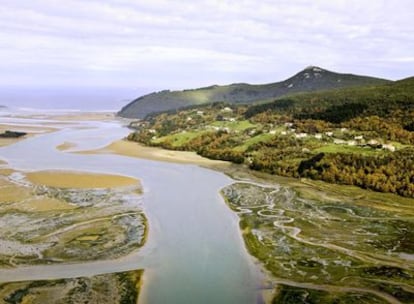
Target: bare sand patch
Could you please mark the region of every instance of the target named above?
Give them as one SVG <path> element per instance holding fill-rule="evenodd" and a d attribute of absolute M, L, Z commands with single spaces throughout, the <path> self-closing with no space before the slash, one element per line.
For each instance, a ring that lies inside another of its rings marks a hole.
<path fill-rule="evenodd" d="M 106 174 L 100 174 L 81 172 L 52 171 L 51 171 L 38 171 L 34 172 L 30 172 L 26 174 L 28 180 L 34 184 L 43 185 L 51 187 L 64 188 L 108 188 L 130 186 L 138 186 L 139 182 L 137 179 L 125 176 Z"/>
<path fill-rule="evenodd" d="M 31 195 L 29 189 L 19 185 L 17 185 L 9 181 L 4 179 L 0 179 L 0 198 L 1 196 L 0 203 L 2 204 L 4 203 L 19 202 L 30 197 Z"/>
<path fill-rule="evenodd" d="M 112 143 L 104 148 L 96 150 L 76 152 L 76 153 L 87 154 L 101 154 L 108 153 L 126 156 L 148 159 L 162 161 L 178 163 L 194 164 L 211 167 L 218 166 L 229 166 L 228 162 L 216 160 L 211 160 L 203 157 L 195 153 L 195 152 L 167 150 L 155 147 L 148 147 L 138 143 L 124 140 L 120 140 Z"/>
<path fill-rule="evenodd" d="M 63 121 L 72 121 L 95 120 L 107 120 L 115 118 L 115 113 L 111 112 L 64 112 L 56 113 L 49 112 L 51 113 L 37 113 L 39 114 L 34 113 L 20 114 L 8 115 L 8 117 L 20 118 L 27 119 L 35 119 L 44 120 L 46 119 L 50 120 Z M 49 124 L 49 122 L 39 122 L 42 124 Z"/>
<path fill-rule="evenodd" d="M 0 168 L 0 175 L 7 176 L 13 173 L 14 172 L 16 172 L 12 169 L 8 168 Z"/>
<path fill-rule="evenodd" d="M 2 147 L 13 144 L 19 141 L 20 139 L 21 141 L 21 138 L 17 139 L 19 138 L 0 138 L 0 147 Z"/>
<path fill-rule="evenodd" d="M 61 144 L 57 146 L 56 145 L 56 149 L 58 149 L 60 151 L 66 151 L 70 149 L 75 148 L 77 145 L 75 143 L 69 142 L 65 142 Z"/>
<path fill-rule="evenodd" d="M 54 115 L 49 115 L 48 118 L 50 119 L 62 121 L 102 121 L 113 120 L 115 116 L 115 113 L 109 112 L 84 112 L 80 113 L 69 113 Z"/>
<path fill-rule="evenodd" d="M 45 133 L 55 131 L 58 129 L 48 126 L 43 126 L 39 124 L 39 126 L 35 126 L 22 124 L 15 123 L 17 124 L 0 124 L 0 133 L 2 133 L 7 130 L 22 132 L 25 132 L 29 134 L 34 133 Z"/>
<path fill-rule="evenodd" d="M 0 189 L 1 203 L 3 203 L 18 202 L 28 198 L 31 195 L 29 190 L 25 189 L 25 188 L 14 185 L 11 185 L 7 186 L 1 186 Z"/>
<path fill-rule="evenodd" d="M 25 212 L 34 212 L 53 211 L 57 211 L 70 210 L 76 208 L 76 206 L 55 198 L 51 198 L 44 196 L 35 196 L 29 191 L 23 187 L 14 186 L 16 187 L 8 187 L 0 188 L 0 193 L 2 197 L 0 208 L 2 212 L 10 210 L 17 210 Z"/>
<path fill-rule="evenodd" d="M 55 131 L 58 129 L 50 127 L 34 126 L 18 125 L 17 123 L 16 125 L 12 124 L 0 124 L 0 133 L 3 133 L 8 130 L 12 131 L 23 132 L 27 133 L 26 135 L 18 138 L 0 138 L 0 147 L 1 147 L 13 144 L 17 142 L 25 139 L 36 134 L 46 133 Z"/>
<path fill-rule="evenodd" d="M 58 199 L 46 197 L 35 197 L 27 200 L 21 203 L 19 209 L 21 209 L 25 211 L 40 211 L 61 210 L 67 210 L 74 209 L 76 206 L 70 204 L 64 201 Z"/>

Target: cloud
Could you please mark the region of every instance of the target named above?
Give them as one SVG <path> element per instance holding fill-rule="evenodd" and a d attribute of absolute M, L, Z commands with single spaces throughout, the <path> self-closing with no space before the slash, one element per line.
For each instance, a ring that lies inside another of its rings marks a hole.
<path fill-rule="evenodd" d="M 414 4 L 408 0 L 393 1 L 389 0 L 343 1 L 316 0 L 311 2 L 302 0 L 256 1 L 252 0 L 228 1 L 224 0 L 142 1 L 111 0 L 103 1 L 68 0 L 64 2 L 49 0 L 18 1 L 4 0 L 0 9 L 0 55 L 1 83 L 20 82 L 62 84 L 69 83 L 113 85 L 152 85 L 157 88 L 170 87 L 188 87 L 220 82 L 269 82 L 279 80 L 310 64 L 318 65 L 334 70 L 376 75 L 395 79 L 407 76 L 414 70 L 412 65 Z"/>

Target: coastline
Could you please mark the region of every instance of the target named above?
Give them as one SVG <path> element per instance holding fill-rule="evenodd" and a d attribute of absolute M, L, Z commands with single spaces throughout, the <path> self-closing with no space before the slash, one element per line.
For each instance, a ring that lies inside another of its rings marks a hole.
<path fill-rule="evenodd" d="M 210 233 L 214 242 L 217 241 L 214 239 L 217 234 L 217 239 L 221 239 L 221 233 L 225 231 L 225 237 L 229 239 L 219 247 L 224 249 L 226 245 L 236 243 L 232 246 L 230 246 L 229 253 L 226 252 L 227 256 L 223 257 L 218 254 L 219 250 L 215 250 L 208 257 L 206 263 L 212 263 L 212 259 L 211 255 L 218 255 L 217 260 L 218 265 L 221 265 L 225 259 L 228 259 L 228 263 L 238 266 L 239 261 L 243 263 L 243 265 L 241 273 L 250 275 L 253 263 L 249 254 L 244 250 L 245 248 L 242 238 L 239 232 L 236 220 L 238 221 L 237 216 L 233 213 L 223 204 L 221 204 L 222 199 L 220 198 L 217 205 L 214 203 L 211 209 L 210 205 L 215 198 L 215 197 L 219 197 L 218 190 L 220 189 L 213 186 L 217 184 L 224 185 L 223 183 L 227 182 L 227 178 L 223 176 L 216 179 L 210 179 L 209 175 L 216 175 L 212 170 L 208 170 L 201 173 L 195 166 L 183 166 L 182 170 L 178 169 L 178 173 L 175 169 L 179 166 L 171 166 L 166 162 L 198 165 L 206 167 L 222 166 L 226 166 L 229 164 L 225 162 L 207 160 L 193 153 L 180 153 L 174 152 L 172 156 L 170 151 L 164 151 L 160 149 L 153 148 L 149 149 L 142 149 L 139 154 L 144 154 L 146 158 L 164 162 L 164 164 L 158 164 L 149 161 L 147 166 L 150 168 L 154 167 L 156 170 L 160 169 L 160 173 L 165 171 L 158 167 L 164 166 L 168 167 L 172 167 L 176 175 L 186 181 L 192 182 L 191 176 L 197 176 L 197 186 L 198 191 L 194 190 L 194 195 L 197 196 L 206 188 L 210 189 L 214 188 L 214 191 L 206 190 L 206 195 L 208 198 L 199 197 L 205 206 L 206 210 L 215 210 L 202 216 L 202 218 L 210 218 L 210 222 L 218 218 L 223 219 L 227 219 L 229 213 L 235 221 L 230 222 L 226 220 L 220 220 L 220 221 L 226 229 L 212 228 L 208 228 L 214 233 Z M 34 280 L 57 279 L 68 276 L 73 277 L 88 276 L 92 274 L 104 273 L 116 271 L 130 270 L 135 268 L 144 269 L 150 271 L 157 268 L 152 264 L 154 259 L 157 259 L 161 257 L 151 258 L 151 251 L 154 250 L 154 241 L 150 242 L 155 232 L 157 234 L 157 222 L 154 223 L 150 229 L 147 225 L 152 219 L 148 216 L 147 218 L 147 212 L 143 209 L 145 213 L 145 218 L 144 222 L 145 226 L 142 237 L 145 244 L 141 249 L 125 256 L 118 258 L 101 259 L 101 261 L 90 261 L 78 263 L 77 262 L 73 263 L 70 262 L 66 263 L 50 265 L 40 265 L 24 266 L 13 269 L 5 269 L 0 271 L 3 278 L 7 278 L 7 281 L 18 281 L 32 279 Z M 52 144 L 53 144 L 52 149 L 45 149 L 45 155 L 49 150 L 53 150 L 53 155 L 62 159 L 62 164 L 64 159 L 73 159 L 74 163 L 70 170 L 73 172 L 81 171 L 82 166 L 77 166 L 76 159 L 78 158 L 85 161 L 86 167 L 82 172 L 94 172 L 96 168 L 88 165 L 86 158 L 94 159 L 93 152 L 90 156 L 82 157 L 68 154 L 74 154 L 77 152 L 71 152 L 72 148 L 75 150 L 80 147 L 66 147 L 70 146 L 71 138 L 63 136 L 55 135 L 51 134 L 44 137 L 47 139 L 49 135 L 53 139 Z M 85 242 L 95 242 L 95 239 L 101 237 L 105 237 L 106 232 L 99 229 L 101 228 L 94 225 L 97 223 L 105 224 L 105 221 L 97 222 L 88 220 L 84 226 L 69 226 L 72 227 L 82 228 L 82 234 L 74 237 L 68 234 L 69 230 L 60 229 L 58 233 L 67 233 L 67 240 L 75 240 L 81 242 L 82 246 L 86 245 Z M 245 299 L 244 295 L 248 295 L 254 297 L 256 294 L 254 284 L 259 285 L 261 284 L 256 280 L 249 280 L 247 284 L 244 280 L 242 276 L 238 276 L 233 280 L 226 280 L 226 282 L 236 282 L 241 281 L 236 286 L 245 286 L 236 292 L 227 289 L 223 284 L 217 285 L 218 289 L 223 291 L 218 293 L 212 298 L 224 298 L 228 297 L 233 298 L 243 295 L 244 300 Z M 163 277 L 158 275 L 158 269 L 156 277 L 151 277 L 151 274 L 146 272 L 141 281 L 142 287 L 142 295 L 139 301 L 144 301 L 145 295 L 153 297 L 154 292 L 148 282 L 150 279 L 152 283 L 157 282 L 154 286 L 155 289 L 160 288 L 159 284 L 160 282 L 166 291 L 166 295 L 171 292 L 175 292 L 169 286 L 171 279 L 167 280 Z M 31 169 L 30 164 L 28 167 L 15 165 L 12 161 L 9 166 L 14 167 L 22 172 L 42 171 L 44 173 L 51 170 L 59 172 L 59 162 L 55 161 L 52 165 L 47 164 L 45 168 L 41 166 L 36 166 L 36 169 Z M 162 193 L 164 188 L 168 188 L 171 183 L 175 185 L 174 188 L 181 187 L 182 183 L 181 183 L 173 177 L 160 181 L 163 183 L 162 190 L 159 186 L 151 188 L 151 190 L 157 189 L 157 193 Z M 181 249 L 165 241 L 170 238 L 171 240 L 171 229 L 165 229 L 166 233 L 158 234 L 158 237 L 163 237 L 163 243 L 165 247 L 163 251 L 168 253 L 170 247 L 179 251 Z M 197 211 L 198 207 L 191 203 L 192 195 L 189 195 L 186 200 L 179 199 L 179 195 L 174 195 L 176 199 L 175 203 L 176 203 L 184 209 L 183 206 L 187 205 Z M 134 176 L 138 174 L 137 167 L 132 170 L 132 166 L 126 165 L 125 168 L 131 168 L 131 170 L 119 170 L 118 174 L 121 174 L 127 176 Z M 219 272 L 224 267 L 218 267 L 216 271 L 212 271 L 217 264 L 215 262 L 214 264 L 209 264 L 209 270 L 206 274 L 212 278 L 216 277 L 214 273 Z M 155 200 L 157 202 L 167 201 L 173 199 L 166 193 L 160 196 L 158 194 Z M 53 181 L 53 186 L 55 182 L 59 182 L 59 186 L 66 186 L 61 184 L 61 181 L 55 180 L 55 177 L 50 176 L 47 181 L 38 183 L 42 185 L 47 183 L 46 187 Z M 132 158 L 124 157 L 126 158 L 119 157 L 120 163 L 131 164 L 136 163 Z M 182 231 L 178 228 L 178 233 L 183 237 L 188 238 L 188 235 L 193 235 L 194 231 L 186 231 L 186 229 Z M 158 210 L 155 206 L 153 212 L 154 212 L 162 217 L 163 224 L 165 222 L 164 211 Z M 200 287 L 199 292 L 206 293 L 208 289 L 213 287 L 202 288 L 196 283 L 189 283 L 196 287 Z M 192 261 L 195 265 L 188 268 L 187 271 L 192 274 L 193 269 L 196 271 L 198 263 L 196 261 Z M 65 142 L 66 140 L 67 144 L 63 145 L 63 149 L 70 148 L 64 152 L 66 153 L 55 151 L 59 150 L 59 144 Z M 204 254 L 203 249 L 199 249 L 198 246 L 190 250 L 194 249 L 196 254 Z M 81 129 L 76 125 L 70 125 L 67 127 L 62 125 L 62 128 L 73 129 Z M 27 142 L 31 143 L 36 143 L 38 140 L 44 144 L 44 139 L 39 137 L 39 139 L 31 140 Z M 45 238 L 51 238 L 56 237 L 57 234 L 50 233 L 46 233 Z M 178 261 L 187 264 L 188 259 L 181 261 L 180 255 L 174 254 Z M 149 175 L 152 179 L 153 171 L 148 171 L 147 175 L 137 177 L 143 179 Z M 199 181 L 198 177 L 205 179 L 208 183 L 207 188 L 203 181 Z M 26 150 L 30 152 L 30 149 L 24 149 L 20 157 L 25 157 Z M 156 176 L 155 179 L 150 181 L 153 183 L 159 184 L 158 178 Z M 6 162 L 11 155 L 9 153 L 5 153 L 5 160 Z M 202 219 L 202 222 L 206 221 L 206 223 L 200 225 L 203 227 L 207 227 L 207 220 Z M 195 296 L 197 292 L 196 291 L 187 293 L 191 296 Z M 131 156 L 130 153 L 123 151 L 124 156 Z M 34 158 L 33 156 L 32 159 L 26 158 L 29 163 L 33 162 Z M 100 151 L 96 153 L 106 154 L 109 151 Z M 186 217 L 191 224 L 193 221 L 191 217 Z M 132 214 L 125 214 L 125 218 L 130 218 Z M 117 208 L 109 203 L 108 208 Z M 232 277 L 232 274 L 225 273 L 225 276 Z M 134 147 L 132 150 L 136 150 L 136 144 L 132 143 Z M 89 194 L 82 190 L 80 194 L 85 192 L 89 199 Z M 192 174 L 190 176 L 187 174 L 183 174 L 182 171 Z M 154 150 L 159 150 L 161 153 L 154 153 Z M 203 235 L 203 231 L 198 231 L 199 235 Z M 91 217 L 90 213 L 85 213 L 86 216 Z M 204 279 L 197 277 L 201 283 Z M 249 261 L 248 266 L 245 265 L 245 261 Z M 99 167 L 99 172 L 103 169 L 104 167 Z M 121 220 L 120 216 L 115 219 L 120 221 Z M 105 130 L 101 135 L 106 136 Z M 148 237 L 148 233 L 153 233 L 149 238 Z M 79 265 L 79 267 L 73 267 L 74 264 Z M 140 257 L 138 264 L 137 263 L 137 257 Z M 117 122 L 115 119 L 109 123 Z M 174 225 L 172 220 L 169 225 Z M 185 192 L 185 186 L 181 191 Z M 174 238 L 176 234 L 172 234 L 172 238 Z M 166 257 L 162 256 L 162 260 L 166 259 Z M 78 208 L 79 212 L 84 209 Z M 89 231 L 91 230 L 88 228 L 95 229 L 94 231 Z M 67 162 L 65 164 L 66 168 L 68 168 Z M 250 289 L 251 293 L 245 290 Z M 113 157 L 108 156 L 108 160 Z M 44 186 L 39 186 L 40 190 Z M 97 195 L 99 195 L 100 190 L 98 190 Z M 173 275 L 175 274 L 167 274 L 167 276 Z M 105 174 L 111 174 L 109 171 Z M 237 229 L 231 229 L 230 227 L 233 227 Z M 81 131 L 83 132 L 88 133 L 88 131 Z M 228 236 L 233 233 L 232 237 Z M 126 146 L 130 146 L 128 142 Z M 13 154 L 14 158 L 17 154 Z M 134 171 L 134 175 L 130 173 Z M 68 190 L 62 190 L 62 191 L 67 191 L 71 192 Z M 60 217 L 52 217 L 56 219 Z M 152 227 L 153 231 L 149 231 Z M 13 279 L 9 278 L 13 275 Z M 99 150 L 106 150 L 104 149 L 96 149 Z M 144 186 L 147 183 L 143 182 Z M 237 233 L 237 238 L 234 237 Z M 71 141 L 75 143 L 78 141 Z M 248 303 L 253 302 L 249 300 Z M 92 144 L 91 149 L 94 147 Z M 46 157 L 43 159 L 46 161 Z M 181 204 L 183 200 L 185 202 Z M 223 212 L 224 209 L 227 212 Z M 106 219 L 103 216 L 102 219 Z M 113 238 L 110 235 L 109 238 Z M 241 251 L 244 254 L 240 254 Z M 243 285 L 245 282 L 247 285 Z M 90 132 L 94 134 L 96 133 Z"/>
<path fill-rule="evenodd" d="M 206 159 L 192 152 L 172 151 L 160 148 L 148 147 L 132 142 L 126 142 L 125 140 L 114 143 L 103 149 L 96 151 L 86 151 L 86 153 L 110 153 L 154 160 L 197 165 L 221 172 L 232 178 L 236 182 L 242 182 L 265 185 L 277 184 L 283 187 L 291 188 L 301 199 L 331 202 L 336 202 L 340 201 L 353 205 L 357 208 L 365 208 L 367 207 L 378 208 L 381 204 L 384 211 L 397 211 L 402 205 L 412 210 L 413 199 L 401 197 L 390 193 L 382 193 L 361 189 L 355 186 L 332 184 L 321 181 L 317 181 L 305 179 L 299 179 L 277 176 L 251 170 L 241 165 L 237 165 L 225 162 Z M 261 303 L 271 303 L 277 293 L 277 287 L 280 282 L 284 282 L 289 286 L 294 286 L 293 282 L 288 284 L 283 280 L 272 274 L 270 270 L 266 268 L 264 261 L 253 255 L 249 246 L 247 237 L 240 225 L 242 221 L 242 217 L 235 212 L 234 214 L 238 216 L 240 237 L 243 238 L 244 246 L 253 262 L 258 268 L 261 274 L 261 280 L 258 287 L 262 295 Z M 389 300 L 395 300 L 392 296 L 369 289 L 357 289 L 349 288 L 341 291 L 355 292 L 359 292 Z M 301 287 L 319 290 L 330 290 L 330 284 L 328 288 L 323 287 L 313 288 L 317 285 L 305 285 Z M 232 209 L 226 199 L 222 196 L 228 208 Z M 336 292 L 340 293 L 341 289 L 332 288 Z"/>
<path fill-rule="evenodd" d="M 9 124 L 5 123 L 5 124 L 1 123 L 0 126 L 0 133 L 2 133 L 6 131 L 12 131 L 23 132 L 27 133 L 26 135 L 16 138 L 17 137 L 11 138 L 0 138 L 0 147 L 4 147 L 18 142 L 39 134 L 41 134 L 53 132 L 57 130 L 57 128 L 50 127 L 46 126 L 27 126 L 23 124 Z"/>
<path fill-rule="evenodd" d="M 400 206 L 414 211 L 410 204 L 414 203 L 412 199 L 403 198 L 392 194 L 386 194 L 365 190 L 352 186 L 340 185 L 305 179 L 299 179 L 277 176 L 251 170 L 242 165 L 238 165 L 227 162 L 207 159 L 200 156 L 193 152 L 173 151 L 155 147 L 147 147 L 137 143 L 124 140 L 118 140 L 103 148 L 93 150 L 77 151 L 71 151 L 74 147 L 70 141 L 66 142 L 62 140 L 62 144 L 55 147 L 59 150 L 74 154 L 111 154 L 172 163 L 196 165 L 221 172 L 230 177 L 236 182 L 240 181 L 263 186 L 275 184 L 291 188 L 299 198 L 314 201 L 324 201 L 330 203 L 347 203 L 355 206 L 366 207 L 371 206 L 377 208 L 378 203 L 383 204 L 383 211 L 398 211 Z M 270 303 L 275 295 L 275 287 L 282 281 L 281 285 L 294 286 L 293 281 L 283 281 L 279 276 L 271 274 L 266 268 L 266 263 L 251 253 L 243 228 L 240 224 L 242 217 L 233 209 L 233 214 L 238 220 L 239 235 L 251 261 L 261 274 L 260 279 L 257 283 L 257 290 L 263 293 L 259 303 Z M 300 288 L 318 290 L 312 285 L 304 285 Z M 147 242 L 148 226 L 144 233 L 144 242 Z M 150 271 L 144 276 L 148 280 L 151 276 Z M 143 302 L 146 288 L 144 282 L 143 295 Z M 224 199 L 227 207 L 231 209 L 230 205 Z M 393 200 L 398 201 L 396 205 Z"/>
<path fill-rule="evenodd" d="M 168 150 L 156 147 L 150 147 L 142 145 L 142 144 L 125 140 L 118 140 L 101 149 L 94 150 L 78 151 L 72 153 L 85 154 L 114 154 L 124 156 L 133 157 L 151 160 L 169 162 L 174 163 L 198 165 L 214 169 L 215 168 L 224 168 L 233 165 L 229 162 L 209 159 L 196 154 L 195 152 L 181 151 Z"/>

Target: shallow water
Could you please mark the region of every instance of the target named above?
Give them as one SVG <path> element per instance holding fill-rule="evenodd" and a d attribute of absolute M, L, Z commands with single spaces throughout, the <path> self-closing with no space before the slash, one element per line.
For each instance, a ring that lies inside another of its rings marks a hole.
<path fill-rule="evenodd" d="M 14 169 L 29 170 L 62 169 L 122 174 L 138 178 L 142 181 L 144 189 L 144 210 L 149 220 L 149 234 L 147 244 L 139 251 L 119 260 L 111 261 L 99 261 L 85 264 L 36 266 L 9 270 L 0 270 L 0 282 L 81 276 L 145 268 L 144 283 L 140 303 L 256 303 L 259 293 L 257 289 L 258 273 L 243 245 L 238 226 L 238 218 L 226 205 L 218 193 L 219 189 L 231 183 L 231 179 L 220 173 L 192 165 L 173 164 L 112 155 L 83 155 L 60 152 L 54 148 L 65 141 L 76 143 L 80 149 L 93 149 L 102 147 L 128 134 L 128 130 L 116 122 L 90 122 L 85 125 L 94 128 L 84 129 L 67 127 L 57 132 L 37 136 L 0 149 L 0 159 L 5 159 Z"/>

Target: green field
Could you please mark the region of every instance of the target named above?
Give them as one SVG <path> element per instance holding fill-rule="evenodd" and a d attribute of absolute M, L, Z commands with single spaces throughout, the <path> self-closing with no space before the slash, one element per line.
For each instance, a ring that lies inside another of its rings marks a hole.
<path fill-rule="evenodd" d="M 201 135 L 207 131 L 182 131 L 182 132 L 169 135 L 157 138 L 152 140 L 151 142 L 155 144 L 164 143 L 166 142 L 171 143 L 172 147 L 179 147 L 187 143 L 191 140 Z"/>

